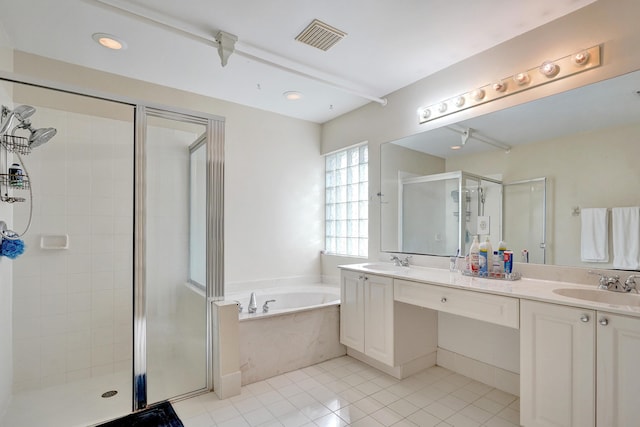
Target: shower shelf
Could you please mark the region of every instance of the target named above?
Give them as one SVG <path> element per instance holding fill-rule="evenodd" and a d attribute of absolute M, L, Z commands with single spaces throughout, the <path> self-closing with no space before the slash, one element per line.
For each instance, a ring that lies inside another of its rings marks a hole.
<path fill-rule="evenodd" d="M 519 272 L 505 273 L 499 276 L 489 275 L 476 272 L 471 272 L 473 271 L 463 269 L 461 272 L 462 275 L 472 277 L 484 278 L 500 280 L 513 281 L 521 279 L 522 276 Z"/>
<path fill-rule="evenodd" d="M 10 188 L 16 190 L 30 190 L 30 182 L 26 175 L 20 175 L 21 179 L 16 179 L 14 174 L 0 174 L 0 186 Z"/>
<path fill-rule="evenodd" d="M 9 152 L 13 153 L 17 153 L 21 155 L 27 155 L 31 153 L 31 147 L 27 138 L 18 136 L 4 134 L 6 135 L 1 135 L 0 142 L 3 148 Z"/>

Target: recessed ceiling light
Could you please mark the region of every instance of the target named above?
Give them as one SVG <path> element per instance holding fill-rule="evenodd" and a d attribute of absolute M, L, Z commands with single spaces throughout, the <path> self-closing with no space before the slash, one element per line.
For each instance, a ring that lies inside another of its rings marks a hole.
<path fill-rule="evenodd" d="M 287 91 L 283 93 L 283 96 L 288 100 L 293 101 L 300 100 L 303 96 L 303 94 L 297 91 Z"/>
<path fill-rule="evenodd" d="M 453 150 L 458 150 L 462 148 L 462 146 L 460 145 L 454 145 L 450 147 Z"/>
<path fill-rule="evenodd" d="M 108 34 L 104 33 L 95 33 L 92 35 L 92 39 L 104 47 L 114 50 L 119 50 L 126 49 L 127 45 L 123 40 L 113 35 Z"/>

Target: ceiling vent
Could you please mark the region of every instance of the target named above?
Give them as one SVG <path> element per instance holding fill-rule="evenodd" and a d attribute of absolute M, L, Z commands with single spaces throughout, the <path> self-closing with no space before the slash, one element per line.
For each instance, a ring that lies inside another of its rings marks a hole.
<path fill-rule="evenodd" d="M 326 51 L 347 35 L 346 33 L 316 19 L 315 19 L 294 39 L 296 40 L 313 47 Z"/>

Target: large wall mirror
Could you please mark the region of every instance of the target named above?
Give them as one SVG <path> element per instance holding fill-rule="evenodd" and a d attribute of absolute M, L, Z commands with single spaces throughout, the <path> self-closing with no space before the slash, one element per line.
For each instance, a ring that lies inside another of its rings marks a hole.
<path fill-rule="evenodd" d="M 528 262 L 594 268 L 614 268 L 612 252 L 611 208 L 640 206 L 640 71 L 582 87 L 388 143 L 381 146 L 381 249 L 385 252 L 399 252 L 430 255 L 454 255 L 460 245 L 462 254 L 469 250 L 464 245 L 471 235 L 480 233 L 481 220 L 490 216 L 491 240 L 494 246 L 504 239 L 514 251 L 515 261 L 521 261 L 523 249 L 529 255 Z M 486 214 L 477 200 L 495 190 L 485 184 L 442 186 L 443 199 L 425 204 L 403 201 L 403 183 L 419 180 L 429 181 L 431 175 L 458 172 L 501 182 L 501 201 Z M 584 262 L 581 257 L 581 238 L 582 210 L 588 208 L 607 208 L 609 213 L 609 257 L 607 262 Z M 464 222 L 455 237 L 461 244 L 438 245 L 434 240 L 443 240 L 444 233 L 430 228 L 442 216 Z M 419 236 L 424 242 L 411 241 L 410 236 Z M 495 147 L 494 143 L 508 145 L 509 149 Z M 446 246 L 444 254 L 433 249 Z M 403 219 L 410 214 L 413 220 Z M 407 232 L 409 225 L 416 228 Z"/>

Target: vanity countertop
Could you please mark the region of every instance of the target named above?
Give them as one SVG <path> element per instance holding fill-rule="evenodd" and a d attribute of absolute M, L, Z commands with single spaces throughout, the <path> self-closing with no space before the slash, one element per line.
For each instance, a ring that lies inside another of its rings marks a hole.
<path fill-rule="evenodd" d="M 446 269 L 416 266 L 401 267 L 388 263 L 378 262 L 380 263 L 368 263 L 344 265 L 338 267 L 342 269 L 391 277 L 397 279 L 419 282 L 460 289 L 559 304 L 570 306 L 640 317 L 640 295 L 634 292 L 628 293 L 621 293 L 604 290 L 597 290 L 596 285 L 592 286 L 574 283 L 525 278 L 513 281 L 465 276 L 458 272 L 451 272 Z M 585 299 L 568 297 L 554 292 L 559 289 L 572 289 L 602 292 L 606 294 L 617 294 L 611 298 L 619 300 L 628 300 L 629 304 L 614 304 L 606 302 L 598 302 Z"/>

